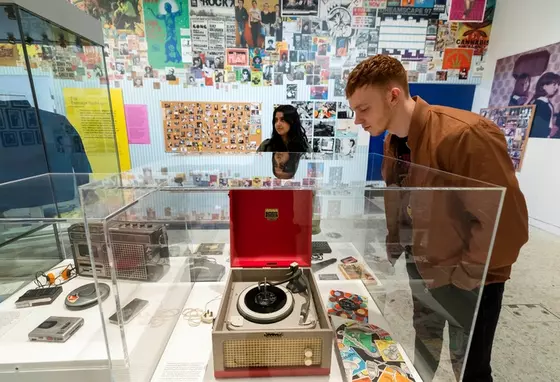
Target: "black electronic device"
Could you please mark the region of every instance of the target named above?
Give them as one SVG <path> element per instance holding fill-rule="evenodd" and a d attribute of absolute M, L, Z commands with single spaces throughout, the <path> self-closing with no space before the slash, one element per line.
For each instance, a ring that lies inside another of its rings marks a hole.
<path fill-rule="evenodd" d="M 32 341 L 57 342 L 66 342 L 78 329 L 82 327 L 84 323 L 84 319 L 80 317 L 67 317 L 51 316 L 28 334 L 28 338 Z"/>
<path fill-rule="evenodd" d="M 181 281 L 186 282 L 215 282 L 220 281 L 225 273 L 225 266 L 215 263 L 215 259 L 198 256 L 187 259 L 185 266 L 185 272 Z"/>
<path fill-rule="evenodd" d="M 164 225 L 141 222 L 112 222 L 109 227 L 110 240 L 117 278 L 144 281 L 157 281 L 169 270 L 169 254 L 167 234 Z M 81 276 L 93 276 L 94 271 L 101 278 L 110 278 L 110 268 L 106 242 L 102 224 L 98 223 L 89 224 L 90 235 L 94 264 L 90 260 L 84 224 L 80 223 L 73 225 L 68 229 L 73 256 L 77 272 Z"/>
<path fill-rule="evenodd" d="M 70 310 L 83 310 L 94 306 L 98 304 L 98 299 L 94 282 L 90 283 L 77 288 L 68 294 L 65 300 L 65 306 Z M 108 297 L 110 292 L 110 288 L 107 284 L 103 283 L 99 283 L 99 291 L 100 297 L 102 302 Z"/>
<path fill-rule="evenodd" d="M 123 307 L 122 311 L 124 323 L 125 324 L 129 323 L 136 315 L 140 313 L 141 310 L 147 306 L 148 302 L 147 300 L 143 300 L 138 298 L 136 298 L 131 301 L 125 306 Z M 117 314 L 116 312 L 109 318 L 109 322 L 114 324 L 118 324 Z"/>
<path fill-rule="evenodd" d="M 317 272 L 337 262 L 337 260 L 336 258 L 332 258 L 332 259 L 325 260 L 315 264 L 312 264 L 311 268 L 313 272 Z"/>
<path fill-rule="evenodd" d="M 312 244 L 312 253 L 327 254 L 333 253 L 332 252 L 332 250 L 328 242 L 322 241 L 313 241 Z"/>
<path fill-rule="evenodd" d="M 52 304 L 51 303 L 62 293 L 62 286 L 53 286 L 55 287 L 50 287 L 33 289 L 26 291 L 23 295 L 19 297 L 15 304 L 17 308 L 21 308 Z"/>

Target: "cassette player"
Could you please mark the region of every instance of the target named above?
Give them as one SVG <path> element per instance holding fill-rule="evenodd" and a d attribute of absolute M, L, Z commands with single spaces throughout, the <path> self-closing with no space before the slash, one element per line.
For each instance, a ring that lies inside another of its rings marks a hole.
<path fill-rule="evenodd" d="M 169 253 L 167 233 L 164 225 L 144 222 L 123 222 L 111 222 L 108 230 L 116 272 L 117 278 L 144 281 L 157 281 L 169 270 Z M 102 223 L 88 223 L 94 262 L 91 264 L 86 237 L 85 227 L 83 223 L 71 225 L 68 230 L 74 262 L 78 275 L 92 277 L 94 272 L 101 278 L 110 278 L 110 265 L 107 247 L 107 242 L 103 230 Z"/>

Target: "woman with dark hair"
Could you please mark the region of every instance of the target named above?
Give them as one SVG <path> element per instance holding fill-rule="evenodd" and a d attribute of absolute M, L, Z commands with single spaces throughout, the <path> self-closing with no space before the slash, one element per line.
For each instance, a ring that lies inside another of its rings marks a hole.
<path fill-rule="evenodd" d="M 529 100 L 528 94 L 531 82 L 531 79 L 529 75 L 523 72 L 522 74 L 514 76 L 516 80 L 514 87 L 508 106 L 520 106 L 525 104 Z"/>
<path fill-rule="evenodd" d="M 309 145 L 296 108 L 291 105 L 280 105 L 274 110 L 273 117 L 273 130 L 271 138 L 264 141 L 259 147 L 257 152 L 309 152 Z"/>
<path fill-rule="evenodd" d="M 547 138 L 551 137 L 553 127 L 553 117 L 555 113 L 554 107 L 550 100 L 558 94 L 560 83 L 560 75 L 551 72 L 547 72 L 540 77 L 536 85 L 535 93 L 530 103 L 536 105 L 532 129 L 531 130 L 530 137 L 537 138 Z"/>

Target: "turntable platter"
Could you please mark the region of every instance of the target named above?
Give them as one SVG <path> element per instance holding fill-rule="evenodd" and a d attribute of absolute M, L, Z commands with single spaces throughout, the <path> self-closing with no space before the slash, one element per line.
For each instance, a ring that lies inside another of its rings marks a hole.
<path fill-rule="evenodd" d="M 263 324 L 275 323 L 289 316 L 293 310 L 294 303 L 294 299 L 290 291 L 282 286 L 273 286 L 267 285 L 266 291 L 258 286 L 251 286 L 243 290 L 239 297 L 237 304 L 237 308 L 240 314 L 246 319 L 254 323 Z"/>

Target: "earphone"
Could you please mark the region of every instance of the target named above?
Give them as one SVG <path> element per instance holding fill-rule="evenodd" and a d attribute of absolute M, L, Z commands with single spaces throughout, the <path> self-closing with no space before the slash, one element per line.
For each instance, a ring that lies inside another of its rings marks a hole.
<path fill-rule="evenodd" d="M 76 268 L 71 264 L 69 265 L 52 269 L 49 273 L 45 274 L 46 273 L 40 271 L 36 273 L 35 283 L 39 289 L 40 288 L 63 285 L 77 276 Z M 54 271 L 61 268 L 63 269 L 57 276 L 53 271 Z"/>

